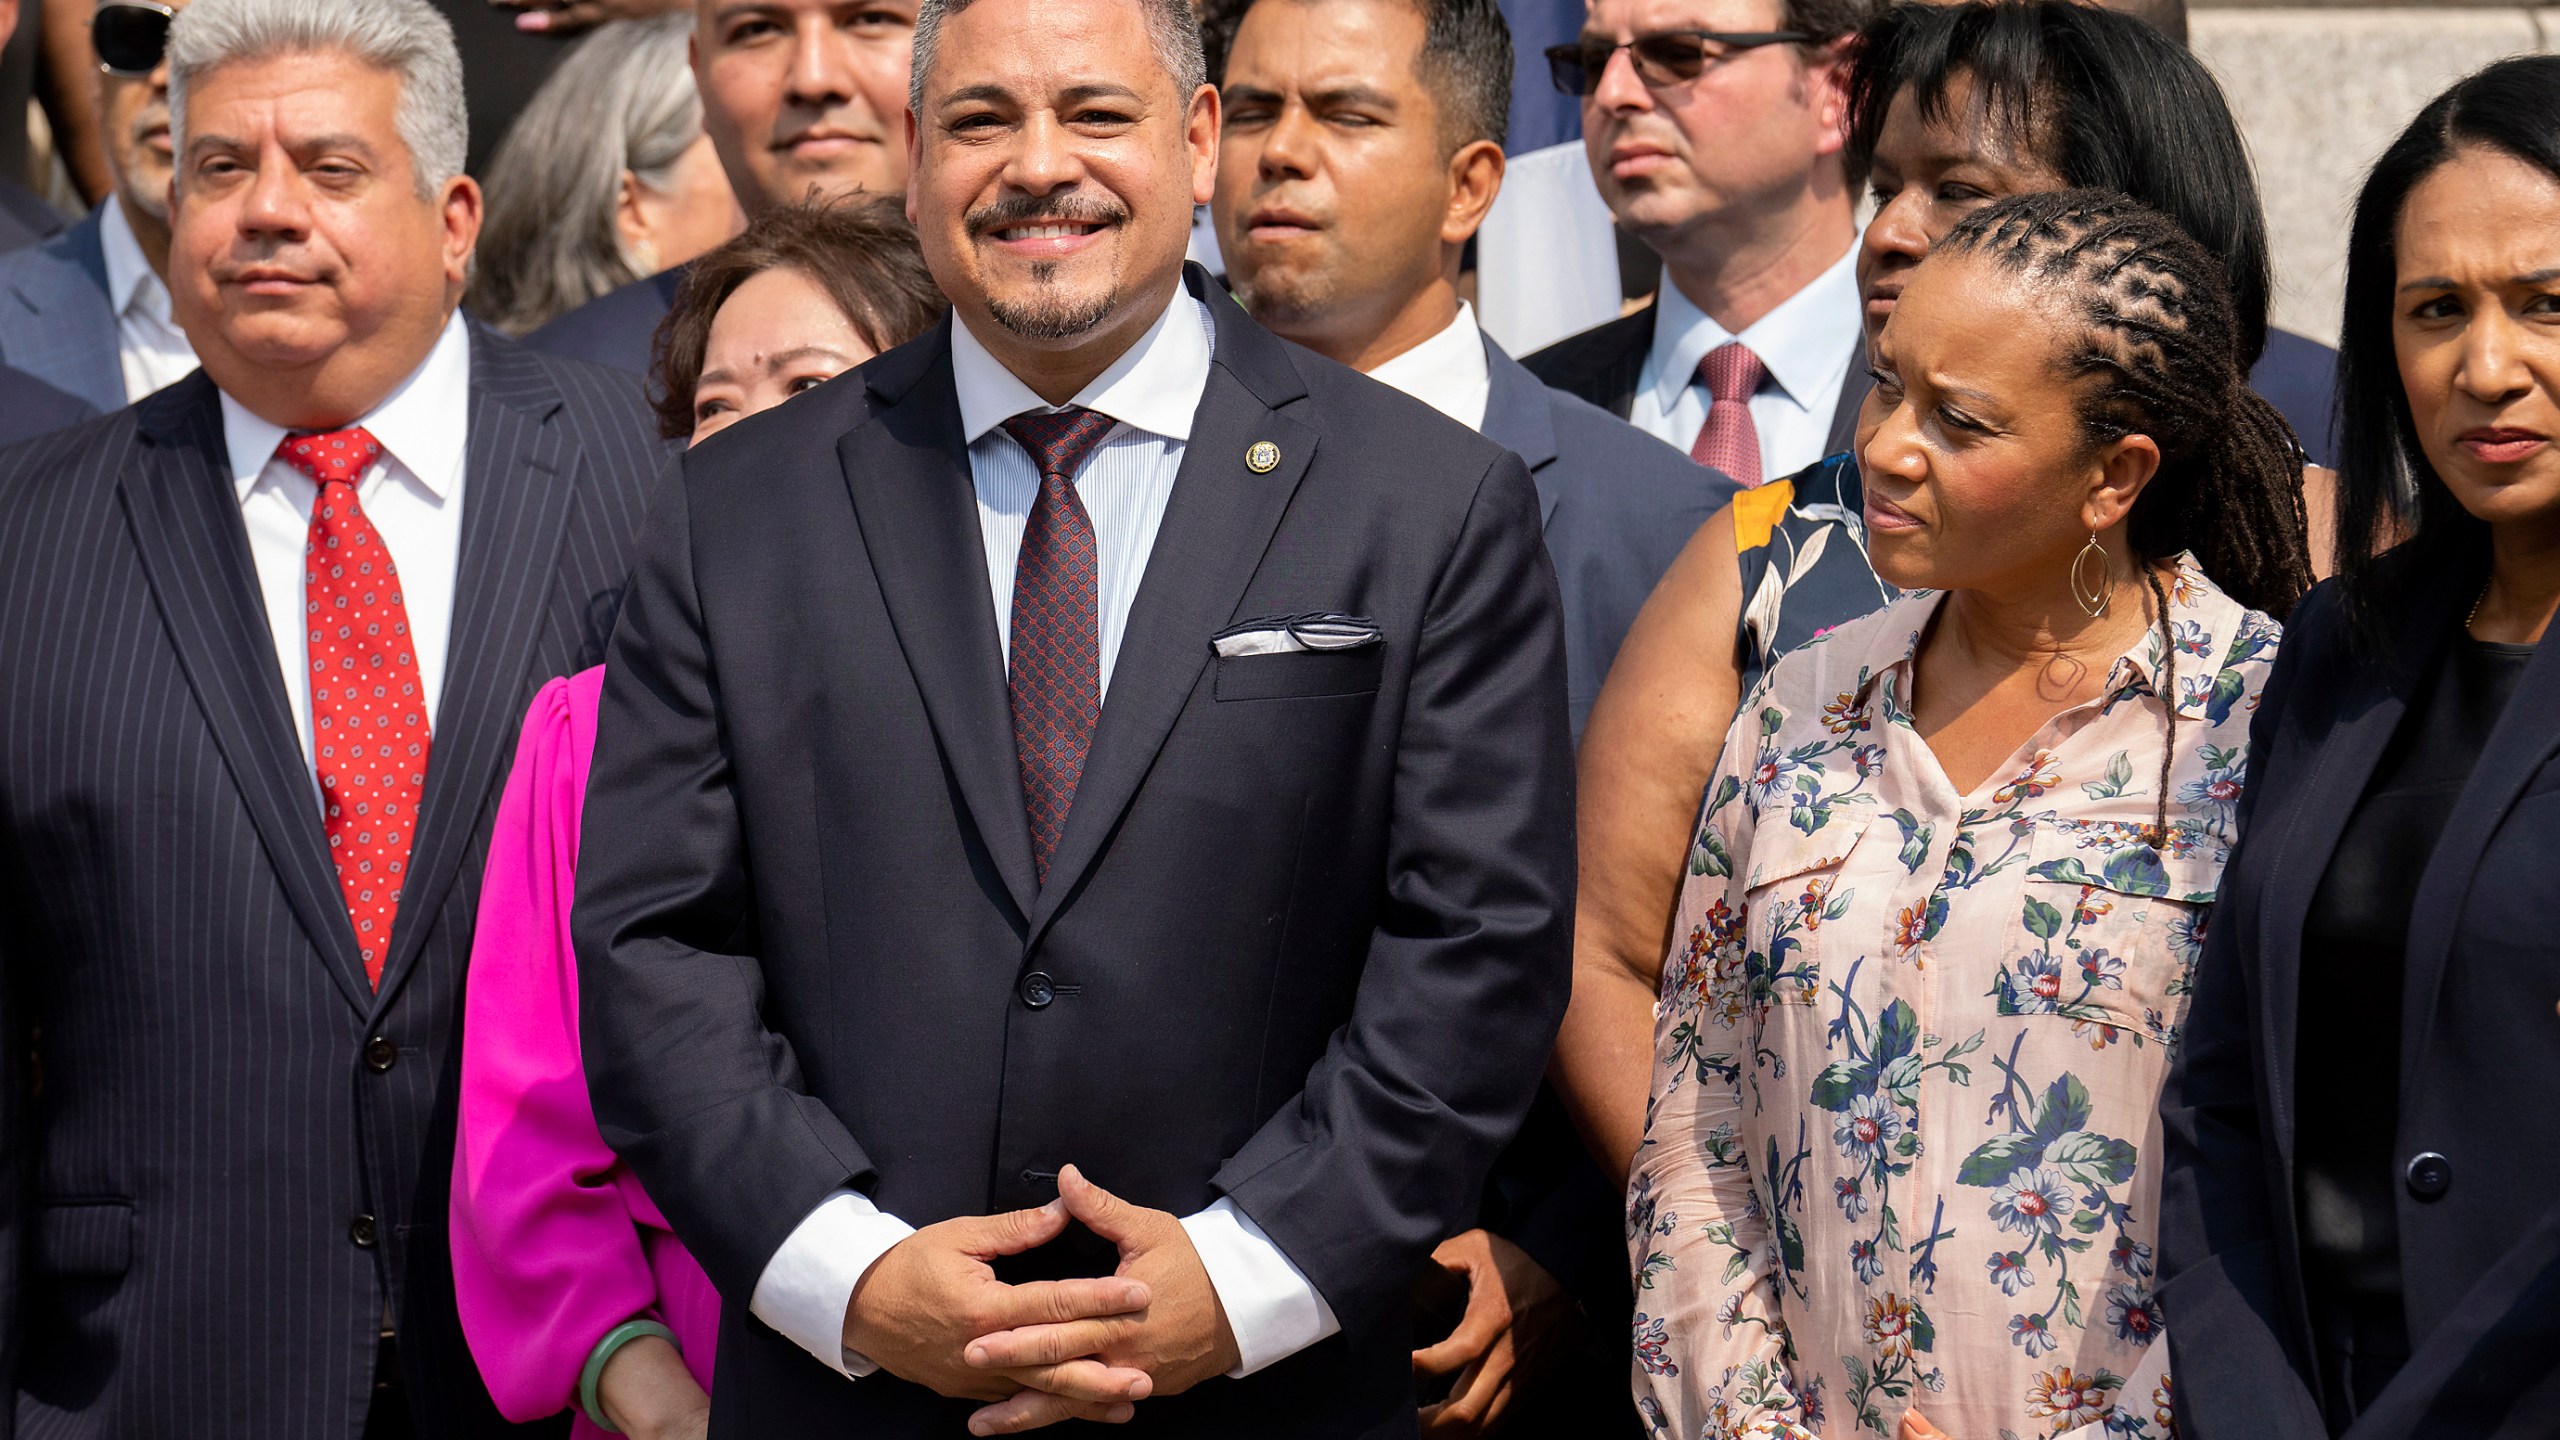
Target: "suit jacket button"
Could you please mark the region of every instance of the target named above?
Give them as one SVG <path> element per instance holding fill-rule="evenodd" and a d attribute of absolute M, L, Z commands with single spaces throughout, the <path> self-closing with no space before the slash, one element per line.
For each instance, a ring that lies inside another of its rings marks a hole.
<path fill-rule="evenodd" d="M 369 1041 L 364 1052 L 364 1060 L 369 1069 L 377 1073 L 387 1072 L 394 1067 L 398 1048 L 385 1037 L 377 1036 Z"/>
<path fill-rule="evenodd" d="M 2406 1187 L 2413 1196 L 2420 1200 L 2431 1201 L 2441 1198 L 2449 1189 L 2451 1181 L 2451 1167 L 2448 1159 L 2437 1152 L 2420 1152 L 2408 1162 L 2405 1174 Z"/>
<path fill-rule="evenodd" d="M 359 1214 L 349 1226 L 349 1237 L 353 1244 L 360 1248 L 372 1248 L 377 1242 L 377 1225 L 374 1217 L 369 1214 Z"/>
<path fill-rule="evenodd" d="M 1032 971 L 1021 978 L 1018 987 L 1018 996 L 1025 1006 L 1032 1009 L 1046 1008 L 1056 997 L 1056 989 L 1051 976 L 1041 971 Z"/>

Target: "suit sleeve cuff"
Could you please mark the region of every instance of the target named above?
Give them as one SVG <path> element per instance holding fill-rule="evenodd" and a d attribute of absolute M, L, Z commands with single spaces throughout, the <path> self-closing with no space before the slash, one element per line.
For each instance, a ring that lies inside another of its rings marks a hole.
<path fill-rule="evenodd" d="M 878 1258 L 914 1231 L 897 1217 L 880 1212 L 869 1198 L 851 1190 L 837 1190 L 824 1199 L 784 1240 L 758 1277 L 749 1310 L 758 1319 L 851 1380 L 874 1373 L 877 1364 L 843 1346 L 845 1320 L 855 1288 Z"/>
<path fill-rule="evenodd" d="M 1240 1379 L 1336 1334 L 1342 1328 L 1330 1305 L 1305 1275 L 1232 1199 L 1222 1198 L 1207 1208 L 1180 1221 L 1200 1258 L 1238 1344 L 1241 1361 L 1227 1376 Z"/>

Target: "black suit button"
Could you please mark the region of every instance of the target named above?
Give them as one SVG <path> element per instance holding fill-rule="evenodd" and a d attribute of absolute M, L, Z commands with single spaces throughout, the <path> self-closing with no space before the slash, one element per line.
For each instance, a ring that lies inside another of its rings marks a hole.
<path fill-rule="evenodd" d="M 2448 1158 L 2436 1152 L 2421 1152 L 2409 1160 L 2405 1174 L 2405 1183 L 2410 1193 L 2419 1200 L 2431 1201 L 2441 1198 L 2449 1189 L 2451 1181 L 2451 1167 Z"/>
<path fill-rule="evenodd" d="M 368 1068 L 377 1073 L 387 1072 L 394 1067 L 398 1048 L 385 1037 L 376 1036 L 365 1046 L 364 1059 Z"/>
<path fill-rule="evenodd" d="M 1027 1008 L 1038 1009 L 1047 1007 L 1056 997 L 1056 988 L 1052 978 L 1046 972 L 1032 971 L 1021 978 L 1017 987 L 1019 999 Z"/>
<path fill-rule="evenodd" d="M 377 1242 L 377 1225 L 374 1217 L 368 1214 L 359 1214 L 349 1226 L 349 1238 L 358 1248 L 372 1248 Z"/>

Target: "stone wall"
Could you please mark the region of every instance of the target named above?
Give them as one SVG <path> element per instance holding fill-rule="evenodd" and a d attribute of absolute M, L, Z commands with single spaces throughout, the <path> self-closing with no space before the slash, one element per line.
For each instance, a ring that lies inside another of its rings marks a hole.
<path fill-rule="evenodd" d="M 2269 8 L 2199 8 L 2190 15 L 2192 48 L 2222 82 L 2252 151 L 2266 206 L 2274 251 L 2276 324 L 2333 343 L 2337 335 L 2347 229 L 2355 194 L 2370 163 L 2425 102 L 2454 80 L 2503 56 L 2560 49 L 2560 9 L 2443 8 Z"/>

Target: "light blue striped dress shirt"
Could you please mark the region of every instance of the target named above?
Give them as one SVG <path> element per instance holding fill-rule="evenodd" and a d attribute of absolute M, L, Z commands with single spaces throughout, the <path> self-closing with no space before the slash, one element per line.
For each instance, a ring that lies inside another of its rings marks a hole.
<path fill-rule="evenodd" d="M 1101 692 L 1106 699 L 1127 620 L 1173 488 L 1207 380 L 1213 348 L 1212 319 L 1205 307 L 1185 290 L 1180 290 L 1145 336 L 1068 402 L 1120 421 L 1085 461 L 1076 478 L 1077 493 L 1093 526 L 1098 561 L 1098 634 Z M 1035 461 L 1001 424 L 1022 412 L 1055 410 L 990 354 L 965 324 L 953 324 L 952 363 L 1000 640 L 1009 665 L 1011 608 L 1021 544 L 1040 481 Z"/>

